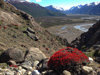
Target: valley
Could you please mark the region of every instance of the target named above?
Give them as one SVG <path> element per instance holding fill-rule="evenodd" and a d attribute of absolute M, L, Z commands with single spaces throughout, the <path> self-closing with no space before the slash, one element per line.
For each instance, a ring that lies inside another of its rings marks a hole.
<path fill-rule="evenodd" d="M 88 15 L 81 15 L 77 14 L 75 15 L 68 15 L 65 17 L 39 17 L 35 18 L 36 22 L 40 24 L 41 26 L 45 28 L 50 32 L 57 35 L 58 36 L 59 36 L 68 40 L 69 43 L 71 43 L 71 41 L 72 41 L 77 37 L 81 35 L 81 34 L 85 32 L 94 24 L 98 21 L 99 18 L 100 20 L 100 16 Z"/>

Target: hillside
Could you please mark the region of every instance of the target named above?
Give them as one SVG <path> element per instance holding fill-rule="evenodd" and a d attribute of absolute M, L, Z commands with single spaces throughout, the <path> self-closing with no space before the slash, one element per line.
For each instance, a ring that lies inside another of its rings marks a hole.
<path fill-rule="evenodd" d="M 0 53 L 1 52 L 7 49 L 12 47 L 16 47 L 20 49 L 24 52 L 26 50 L 28 49 L 26 48 L 32 47 L 36 47 L 43 51 L 45 53 L 47 54 L 45 55 L 50 55 L 55 51 L 64 46 L 62 44 L 66 43 L 67 45 L 67 42 L 64 42 L 63 39 L 60 38 L 50 33 L 35 22 L 34 18 L 30 15 L 24 12 L 17 9 L 13 6 L 10 4 L 6 2 L 0 2 L 1 3 L 0 7 L 2 6 L 2 8 L 0 8 Z M 62 42 L 59 41 L 63 40 L 62 41 Z"/>
<path fill-rule="evenodd" d="M 100 10 L 99 6 L 100 8 L 100 3 L 93 2 L 93 3 L 83 5 L 75 6 L 71 8 L 69 10 L 63 11 L 67 14 L 83 14 L 96 15 L 100 15 Z"/>
<path fill-rule="evenodd" d="M 81 35 L 81 36 L 77 38 L 73 41 L 72 41 L 71 45 L 73 46 L 77 46 L 78 48 L 82 48 L 84 46 L 88 48 L 92 47 L 94 45 L 100 45 L 100 19 L 99 21 L 90 28 L 89 28 L 88 32 L 86 32 L 82 34 Z"/>
<path fill-rule="evenodd" d="M 14 1 L 8 0 L 10 1 L 7 0 L 7 2 L 8 2 L 15 6 L 16 8 L 21 10 L 33 16 L 33 17 L 37 17 L 48 16 L 67 16 L 64 14 L 59 12 L 55 12 L 48 10 L 47 9 L 43 7 L 38 4 L 28 2 L 24 1 L 25 2 Z"/>

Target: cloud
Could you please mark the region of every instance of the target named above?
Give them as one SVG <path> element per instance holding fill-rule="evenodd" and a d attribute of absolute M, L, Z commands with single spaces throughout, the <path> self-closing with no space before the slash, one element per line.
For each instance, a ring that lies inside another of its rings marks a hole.
<path fill-rule="evenodd" d="M 41 2 L 43 0 L 36 0 L 36 2 Z"/>

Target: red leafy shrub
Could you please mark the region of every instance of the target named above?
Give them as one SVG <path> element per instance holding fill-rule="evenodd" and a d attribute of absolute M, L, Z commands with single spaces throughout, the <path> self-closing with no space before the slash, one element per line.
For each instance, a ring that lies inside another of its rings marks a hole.
<path fill-rule="evenodd" d="M 2 28 L 1 25 L 0 28 Z"/>
<path fill-rule="evenodd" d="M 7 27 L 4 27 L 4 29 L 7 29 Z"/>
<path fill-rule="evenodd" d="M 5 20 L 0 20 L 3 22 Z"/>
<path fill-rule="evenodd" d="M 15 65 L 11 65 L 8 67 L 16 67 L 17 68 L 19 66 Z"/>
<path fill-rule="evenodd" d="M 49 50 L 49 48 L 46 48 L 46 50 Z"/>
<path fill-rule="evenodd" d="M 66 47 L 68 48 L 62 49 L 61 49 L 53 54 L 49 60 L 47 65 L 49 68 L 50 69 L 54 70 L 58 72 L 62 72 L 64 70 L 74 71 L 74 73 L 77 69 L 81 68 L 82 65 L 87 65 L 85 64 L 89 63 L 88 57 L 82 52 L 80 51 L 76 48 Z"/>
<path fill-rule="evenodd" d="M 16 26 L 20 26 L 18 24 L 14 24 Z"/>

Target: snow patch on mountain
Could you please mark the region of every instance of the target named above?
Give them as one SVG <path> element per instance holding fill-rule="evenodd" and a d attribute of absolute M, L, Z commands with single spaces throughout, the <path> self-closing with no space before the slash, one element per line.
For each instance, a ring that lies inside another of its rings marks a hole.
<path fill-rule="evenodd" d="M 61 7 L 57 6 L 53 6 L 53 8 L 57 9 L 58 10 L 63 11 L 65 10 Z"/>

